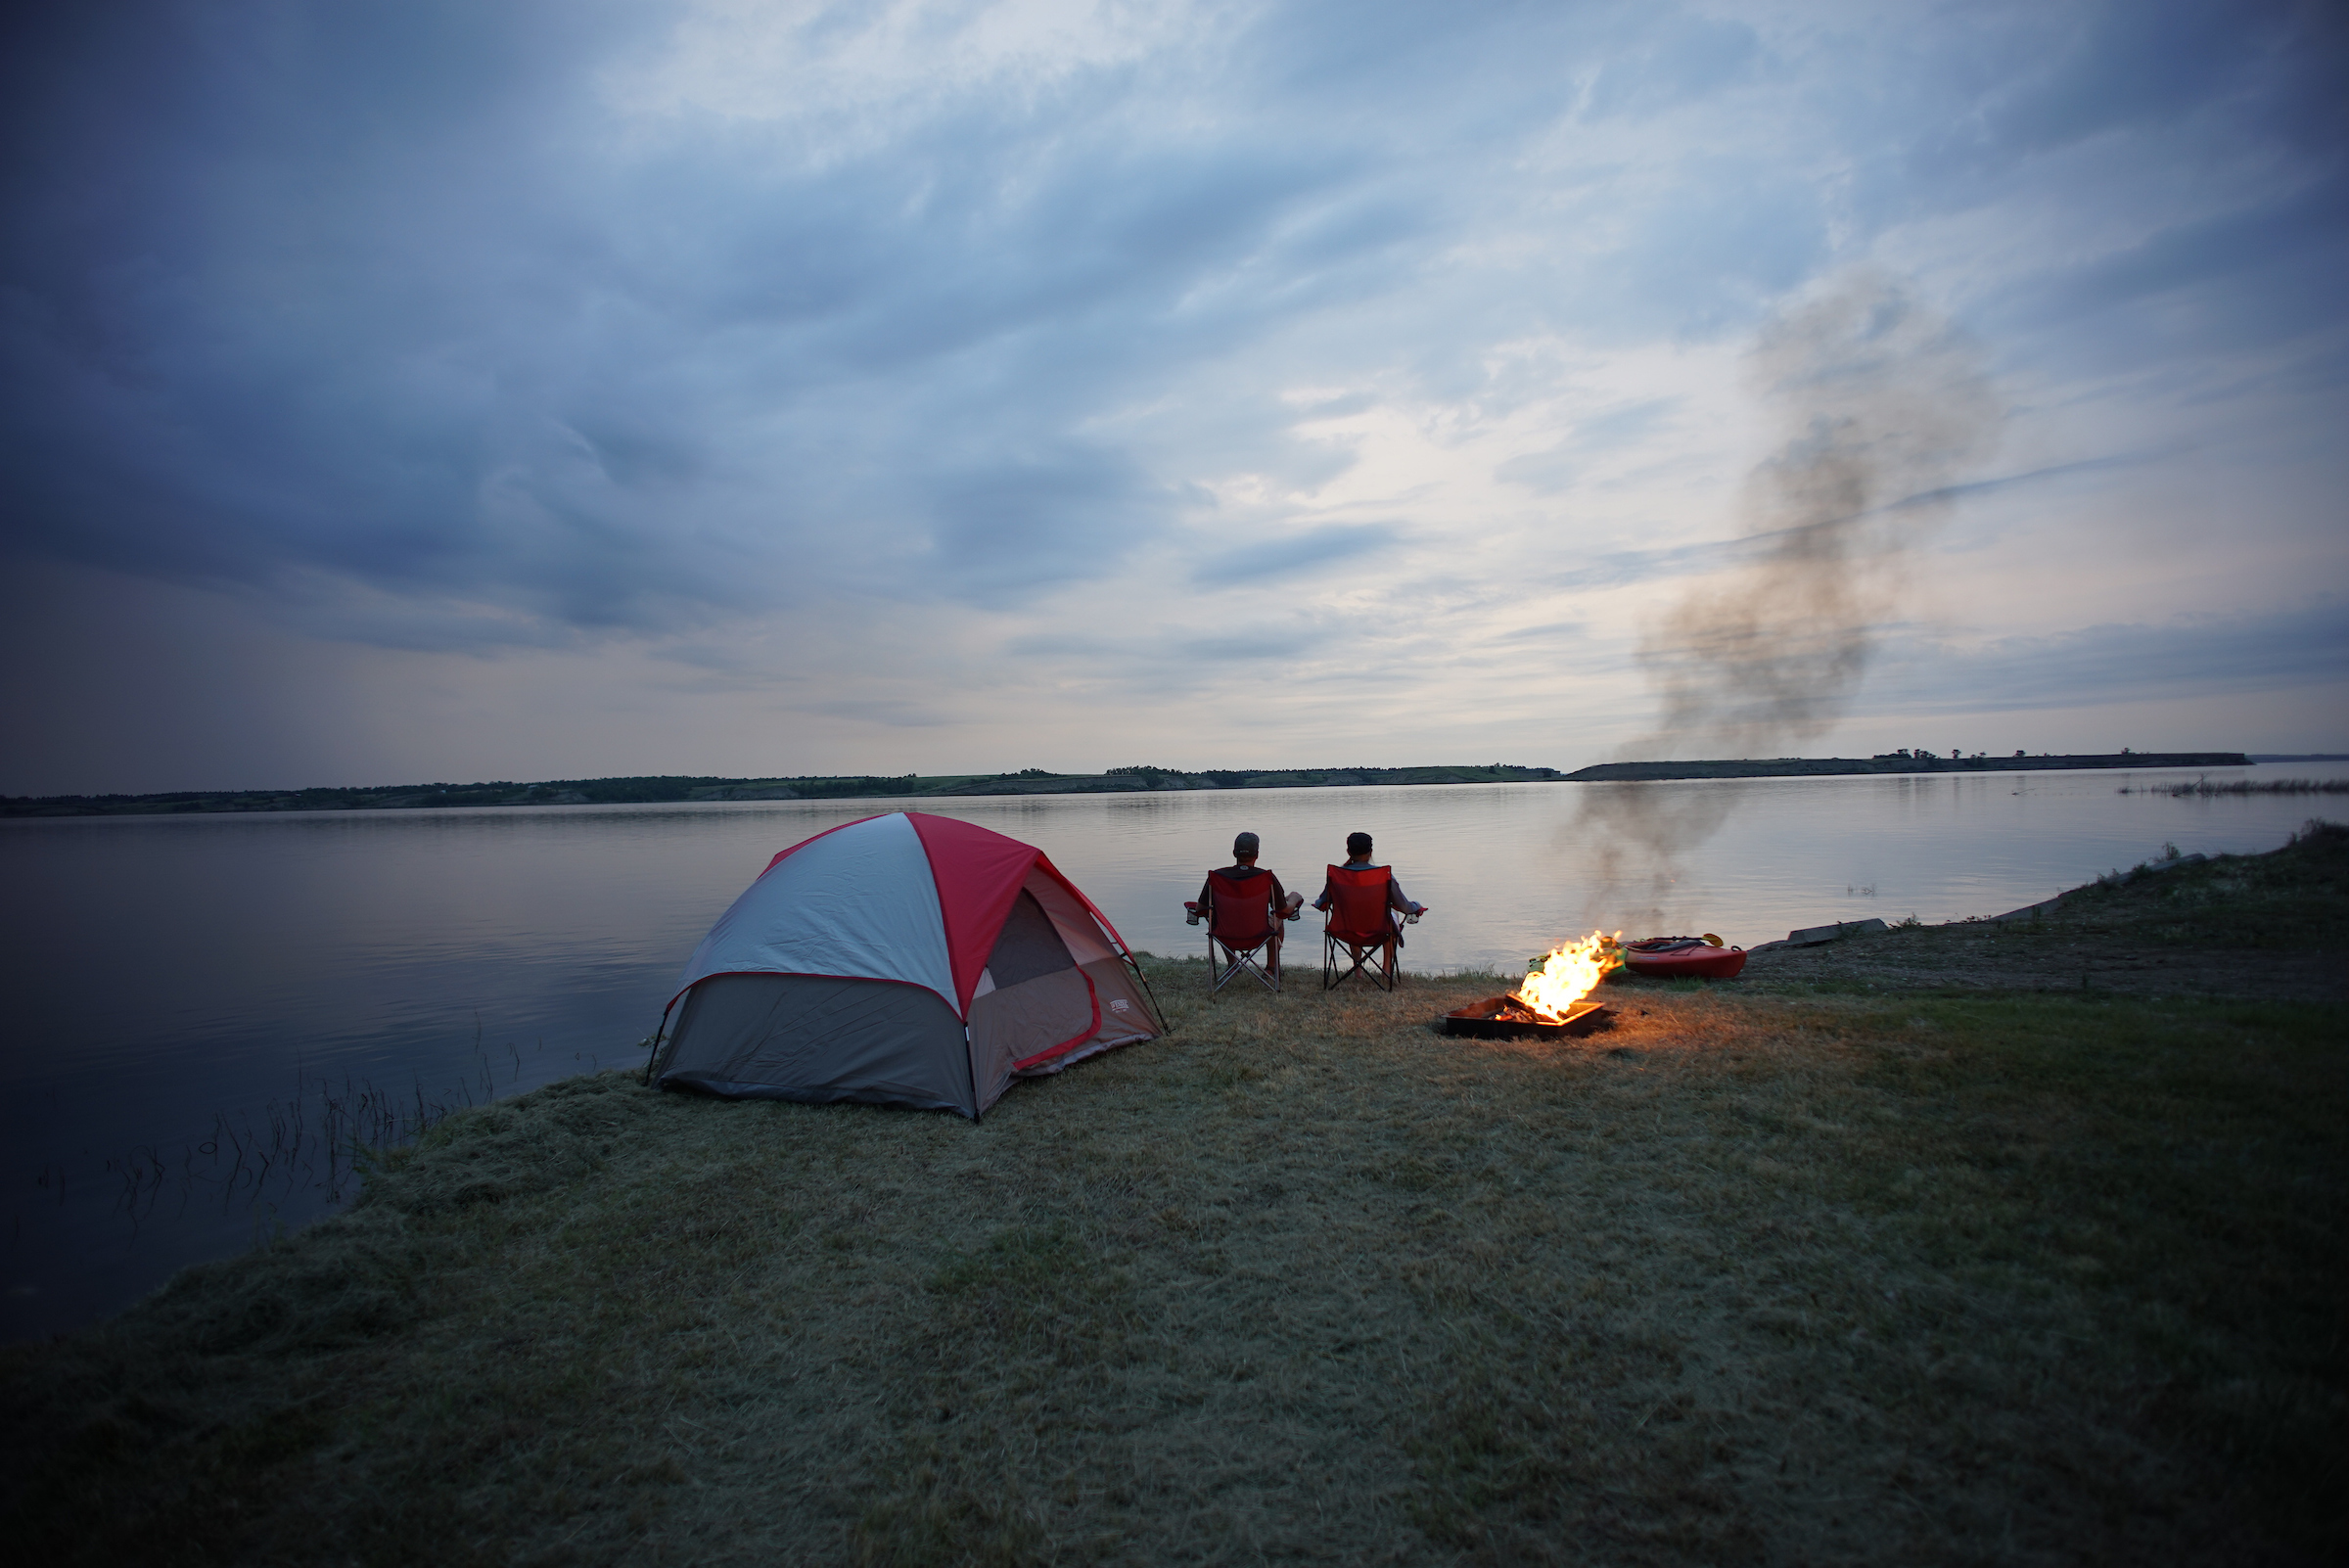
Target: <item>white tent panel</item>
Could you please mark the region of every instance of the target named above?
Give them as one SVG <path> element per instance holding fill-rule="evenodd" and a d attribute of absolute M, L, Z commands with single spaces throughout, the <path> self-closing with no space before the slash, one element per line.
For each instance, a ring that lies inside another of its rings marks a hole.
<path fill-rule="evenodd" d="M 780 973 L 899 981 L 926 987 L 959 1014 L 938 892 L 920 837 L 905 814 L 894 813 L 850 825 L 810 841 L 776 863 L 746 890 L 696 948 L 677 986 L 680 991 L 713 974 Z"/>

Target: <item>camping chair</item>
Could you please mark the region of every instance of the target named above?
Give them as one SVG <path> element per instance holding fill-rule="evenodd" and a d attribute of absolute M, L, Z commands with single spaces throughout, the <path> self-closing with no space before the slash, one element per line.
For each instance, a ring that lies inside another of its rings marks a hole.
<path fill-rule="evenodd" d="M 1186 911 L 1207 916 L 1212 997 L 1244 971 L 1274 993 L 1280 990 L 1278 971 L 1268 970 L 1260 960 L 1274 933 L 1270 906 L 1273 878 L 1269 871 L 1259 871 L 1236 878 L 1218 871 L 1210 875 L 1210 895 L 1205 907 L 1186 901 Z"/>
<path fill-rule="evenodd" d="M 1401 945 L 1400 925 L 1388 901 L 1392 876 L 1388 867 L 1356 869 L 1333 865 L 1326 868 L 1330 900 L 1324 934 L 1323 991 L 1333 990 L 1359 974 L 1384 991 L 1393 991 L 1399 982 L 1398 951 Z M 1351 963 L 1340 975 L 1337 960 L 1342 948 Z"/>

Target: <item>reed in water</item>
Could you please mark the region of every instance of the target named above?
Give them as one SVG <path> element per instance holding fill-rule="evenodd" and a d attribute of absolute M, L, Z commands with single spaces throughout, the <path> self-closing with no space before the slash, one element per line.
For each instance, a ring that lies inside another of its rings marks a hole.
<path fill-rule="evenodd" d="M 2349 794 L 2349 779 L 2311 780 L 2307 779 L 2254 780 L 2234 780 L 2214 783 L 2206 778 L 2194 782 L 2122 786 L 2115 792 L 2119 794 L 2162 795 L 2177 798 L 2196 798 L 2335 794 Z"/>

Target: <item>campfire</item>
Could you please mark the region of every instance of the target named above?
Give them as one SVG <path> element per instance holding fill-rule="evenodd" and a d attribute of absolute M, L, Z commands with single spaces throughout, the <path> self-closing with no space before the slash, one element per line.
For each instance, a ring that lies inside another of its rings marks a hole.
<path fill-rule="evenodd" d="M 1504 999 L 1522 1016 L 1509 1021 L 1557 1024 L 1566 1022 L 1572 1009 L 1593 992 L 1608 971 L 1622 962 L 1617 940 L 1594 931 L 1582 940 L 1554 947 L 1538 967 L 1531 969 L 1517 991 Z"/>
<path fill-rule="evenodd" d="M 1539 1036 L 1587 1034 L 1607 1011 L 1602 1004 L 1588 998 L 1608 972 L 1623 962 L 1618 941 L 1595 931 L 1580 941 L 1559 945 L 1531 969 L 1517 990 L 1504 996 L 1489 998 L 1446 1016 L 1448 1033 L 1492 1038 L 1530 1033 Z"/>

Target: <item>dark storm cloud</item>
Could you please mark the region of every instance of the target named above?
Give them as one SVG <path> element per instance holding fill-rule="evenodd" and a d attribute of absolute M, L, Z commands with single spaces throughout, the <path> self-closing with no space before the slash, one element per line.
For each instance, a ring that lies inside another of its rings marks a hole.
<path fill-rule="evenodd" d="M 320 568 L 391 587 L 517 586 L 553 614 L 584 623 L 622 617 L 625 597 L 676 575 L 653 541 L 618 525 L 580 442 L 515 383 L 550 372 L 514 354 L 564 313 L 547 256 L 587 240 L 561 217 L 541 123 L 562 115 L 582 45 L 613 42 L 591 9 L 563 28 L 530 8 L 161 7 L 57 12 L 53 32 L 11 52 L 5 338 L 10 543 L 91 564 L 163 576 L 267 582 L 291 567 Z"/>
<path fill-rule="evenodd" d="M 158 7 L 137 29 L 96 13 L 19 40 L 0 315 L 10 547 L 132 573 L 277 587 L 315 573 L 395 593 L 486 600 L 559 626 L 661 628 L 712 611 L 772 607 L 852 579 L 890 591 L 1012 604 L 1056 581 L 1105 572 L 1166 524 L 1173 494 L 1124 451 L 1070 430 L 1130 368 L 1244 329 L 1262 301 L 1168 321 L 1195 281 L 1260 247 L 1287 205 L 1333 179 L 1343 158 L 1217 139 L 1067 138 L 1060 121 L 976 108 L 913 126 L 883 150 L 813 168 L 792 165 L 758 126 L 700 124 L 644 153 L 616 148 L 585 66 L 654 40 L 649 12 L 570 8 L 228 8 Z M 1286 242 L 1326 263 L 1408 227 L 1403 214 L 1340 202 Z M 350 633 L 399 644 L 403 633 L 353 610 Z M 428 613 L 430 635 L 464 638 L 476 618 Z"/>

